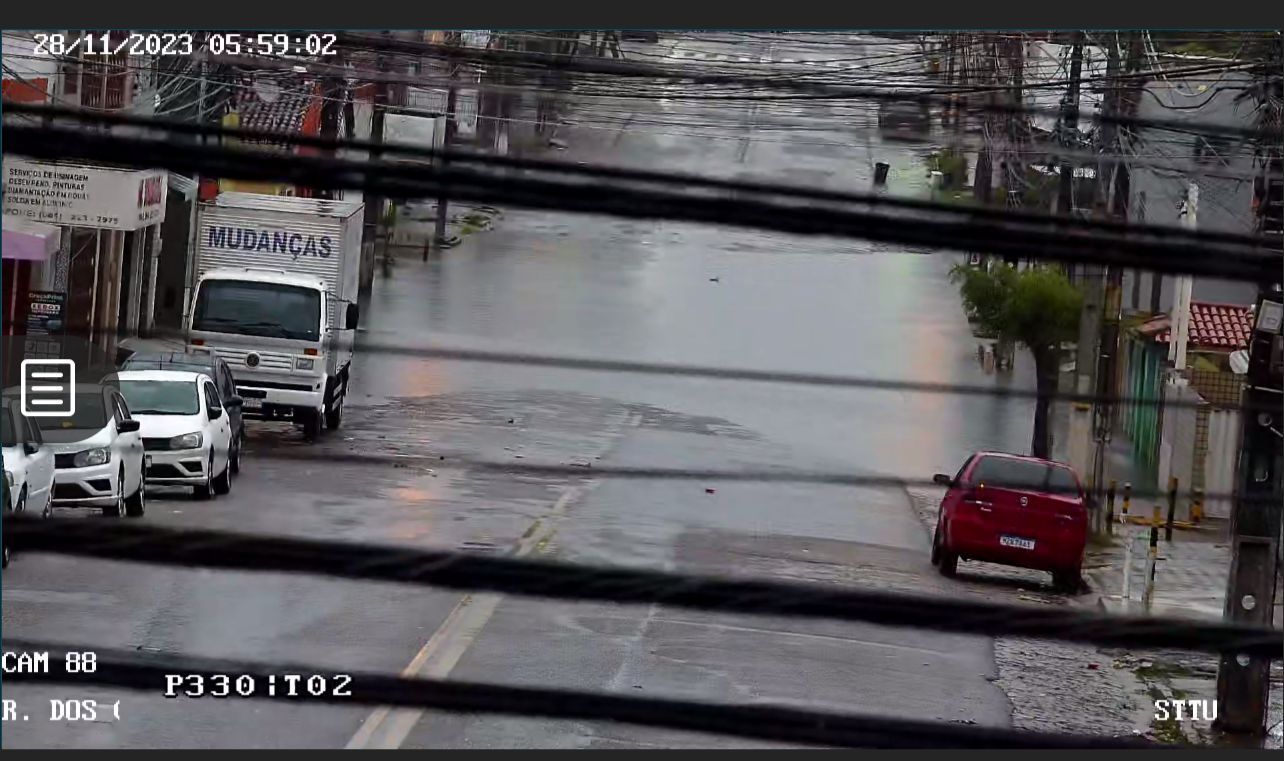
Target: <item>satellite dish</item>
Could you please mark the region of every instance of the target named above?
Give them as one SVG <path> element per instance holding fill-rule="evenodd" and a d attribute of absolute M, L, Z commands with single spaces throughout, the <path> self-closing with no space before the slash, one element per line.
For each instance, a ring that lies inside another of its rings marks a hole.
<path fill-rule="evenodd" d="M 1229 362 L 1232 372 L 1238 375 L 1245 375 L 1249 367 L 1249 356 L 1247 350 L 1238 350 L 1230 354 L 1229 358 Z"/>

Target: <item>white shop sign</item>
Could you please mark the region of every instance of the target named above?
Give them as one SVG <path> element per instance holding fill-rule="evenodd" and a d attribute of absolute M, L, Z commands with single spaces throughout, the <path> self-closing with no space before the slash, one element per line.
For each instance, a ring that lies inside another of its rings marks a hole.
<path fill-rule="evenodd" d="M 6 157 L 3 161 L 3 209 L 5 214 L 41 223 L 118 230 L 137 230 L 160 222 L 164 219 L 167 177 L 165 170 L 128 170 L 35 161 Z"/>

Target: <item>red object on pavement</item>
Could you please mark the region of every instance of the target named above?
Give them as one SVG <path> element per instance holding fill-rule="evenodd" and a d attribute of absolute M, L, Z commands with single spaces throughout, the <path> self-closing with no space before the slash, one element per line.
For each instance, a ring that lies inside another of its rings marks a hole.
<path fill-rule="evenodd" d="M 1081 480 L 1069 466 L 1044 459 L 993 452 L 982 452 L 971 455 L 955 477 L 939 474 L 933 480 L 949 488 L 943 500 L 933 541 L 932 561 L 945 576 L 953 576 L 959 559 L 976 560 L 1051 572 L 1056 585 L 1069 590 L 1078 586 L 1087 536 L 1087 512 Z"/>

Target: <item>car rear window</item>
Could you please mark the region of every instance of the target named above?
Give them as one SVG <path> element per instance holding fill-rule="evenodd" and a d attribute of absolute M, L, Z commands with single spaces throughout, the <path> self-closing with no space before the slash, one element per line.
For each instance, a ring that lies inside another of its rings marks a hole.
<path fill-rule="evenodd" d="M 984 457 L 978 463 L 973 472 L 973 480 L 987 485 L 1005 488 L 1068 494 L 1078 494 L 1078 484 L 1070 471 L 1062 467 L 1033 461 L 998 457 Z"/>

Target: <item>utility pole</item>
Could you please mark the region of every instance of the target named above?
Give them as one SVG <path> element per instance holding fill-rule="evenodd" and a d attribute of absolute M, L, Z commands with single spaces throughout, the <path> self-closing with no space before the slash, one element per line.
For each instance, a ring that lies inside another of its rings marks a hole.
<path fill-rule="evenodd" d="M 324 78 L 323 99 L 321 107 L 320 132 L 320 137 L 325 140 L 337 141 L 339 134 L 339 126 L 341 114 L 343 83 L 341 78 L 333 74 Z M 335 199 L 340 191 L 333 189 L 319 189 L 317 197 L 325 199 Z M 332 148 L 328 150 L 332 158 L 336 151 Z"/>
<path fill-rule="evenodd" d="M 443 151 L 449 150 L 454 138 L 456 123 L 457 88 L 456 81 L 461 64 L 448 60 L 449 72 L 443 139 L 441 146 Z M 437 198 L 436 215 L 432 248 L 439 253 L 445 242 L 448 208 L 448 196 L 444 193 Z M 461 44 L 462 36 L 461 32 L 451 32 L 451 45 L 456 46 Z M 446 171 L 449 162 L 443 156 L 439 163 L 440 170 Z M 423 258 L 427 261 L 429 249 L 425 246 Z"/>
<path fill-rule="evenodd" d="M 1074 201 L 1074 183 L 1075 175 L 1073 163 L 1070 157 L 1079 142 L 1078 125 L 1083 53 L 1084 31 L 1075 31 L 1072 42 L 1068 91 L 1061 105 L 1060 133 L 1059 138 L 1065 155 L 1058 162 L 1059 191 L 1056 207 L 1057 214 L 1068 216 L 1073 215 Z M 1063 264 L 1063 270 L 1072 280 L 1077 279 L 1074 264 Z"/>
<path fill-rule="evenodd" d="M 1074 42 L 1072 47 L 1068 91 L 1062 106 L 1061 143 L 1067 155 L 1059 161 L 1059 179 L 1058 214 L 1069 215 L 1073 210 L 1073 187 L 1074 173 L 1072 164 L 1068 157 L 1078 140 L 1079 105 L 1082 69 L 1084 32 L 1076 31 L 1074 37 Z"/>
<path fill-rule="evenodd" d="M 1095 386 L 1095 373 L 1099 353 L 1097 344 L 1100 334 L 1103 295 L 1101 281 L 1102 273 L 1100 265 L 1084 265 L 1079 273 L 1083 287 L 1083 298 L 1076 358 L 1076 394 L 1089 394 Z M 1076 31 L 1072 48 L 1068 91 L 1062 104 L 1061 145 L 1065 154 L 1058 163 L 1059 176 L 1058 215 L 1072 216 L 1074 212 L 1074 194 L 1075 168 L 1070 158 L 1079 142 L 1078 124 L 1084 33 Z M 1068 459 L 1075 469 L 1088 477 L 1090 498 L 1095 508 L 1096 484 L 1092 479 L 1095 474 L 1092 449 L 1092 406 L 1084 402 L 1076 402 L 1071 406 Z M 1065 270 L 1073 279 L 1075 275 L 1074 265 L 1066 264 Z"/>
<path fill-rule="evenodd" d="M 1105 400 L 1118 396 L 1117 374 L 1119 347 L 1119 330 L 1122 313 L 1123 267 L 1109 264 L 1106 268 L 1099 353 L 1096 371 L 1093 427 L 1094 431 L 1091 481 L 1098 497 L 1105 482 L 1105 454 L 1112 437 L 1115 420 L 1115 405 Z M 1116 124 L 1105 122 L 1101 128 L 1103 152 L 1107 157 L 1098 170 L 1098 197 L 1109 218 L 1118 221 L 1127 221 L 1131 188 L 1129 167 L 1122 159 L 1122 140 Z M 1122 61 L 1124 45 L 1116 35 L 1116 44 L 1109 49 L 1107 65 L 1108 94 L 1104 101 L 1108 113 L 1115 115 L 1125 112 L 1132 115 L 1137 98 L 1137 79 L 1130 76 L 1126 92 L 1121 86 L 1118 74 L 1124 68 L 1132 76 L 1140 67 L 1139 33 L 1129 32 L 1125 36 L 1128 53 L 1126 64 Z"/>
<path fill-rule="evenodd" d="M 1232 558 L 1225 605 L 1225 618 L 1238 624 L 1272 625 L 1281 525 L 1281 428 L 1280 326 L 1284 305 L 1278 283 L 1262 288 L 1258 297 L 1254 330 L 1250 337 L 1248 369 L 1243 403 L 1251 411 L 1245 414 L 1241 439 L 1238 486 L 1232 518 Z M 1265 729 L 1270 667 L 1270 659 L 1229 653 L 1222 656 L 1218 671 L 1217 692 L 1219 715 L 1216 728 L 1232 733 L 1262 733 Z"/>
<path fill-rule="evenodd" d="M 374 256 L 379 234 L 382 212 L 383 197 L 367 193 L 364 198 L 365 208 L 363 223 L 363 241 L 361 261 L 361 279 L 359 292 L 360 296 L 368 296 L 373 289 L 374 266 Z M 385 114 L 389 97 L 389 84 L 384 75 L 389 71 L 389 62 L 383 45 L 377 54 L 376 67 L 381 76 L 376 80 L 372 112 L 370 141 L 376 145 L 370 152 L 370 161 L 377 161 L 381 156 L 381 152 L 377 146 L 383 143 Z M 386 40 L 391 34 L 385 30 L 382 35 Z"/>
<path fill-rule="evenodd" d="M 1282 515 L 1281 445 L 1284 440 L 1282 421 L 1281 323 L 1284 319 L 1284 302 L 1278 276 L 1259 287 L 1254 328 L 1249 340 L 1249 359 L 1243 403 L 1247 409 L 1242 424 L 1238 487 L 1232 517 L 1232 556 L 1224 614 L 1231 621 L 1269 626 L 1273 624 L 1274 600 L 1281 559 Z M 1265 731 L 1271 661 L 1229 653 L 1222 656 L 1217 677 L 1218 720 L 1214 725 L 1222 731 L 1261 734 Z M 1269 174 L 1284 169 L 1284 142 L 1276 137 L 1257 149 L 1267 176 L 1266 197 L 1259 200 L 1257 226 L 1259 234 L 1277 236 L 1284 247 L 1284 218 L 1273 214 Z M 1284 95 L 1284 39 L 1276 36 L 1262 98 L 1264 106 L 1260 123 L 1267 135 L 1278 136 L 1281 122 L 1280 98 Z"/>
<path fill-rule="evenodd" d="M 1174 363 L 1174 370 L 1180 372 L 1186 368 L 1187 348 L 1189 333 L 1191 303 L 1193 288 L 1193 277 L 1189 275 L 1180 275 L 1177 280 L 1176 298 L 1172 316 L 1172 338 L 1170 342 L 1168 359 Z M 1197 216 L 1199 196 L 1199 186 L 1195 181 L 1188 182 L 1187 198 L 1182 211 L 1183 228 L 1193 231 L 1197 229 Z"/>

